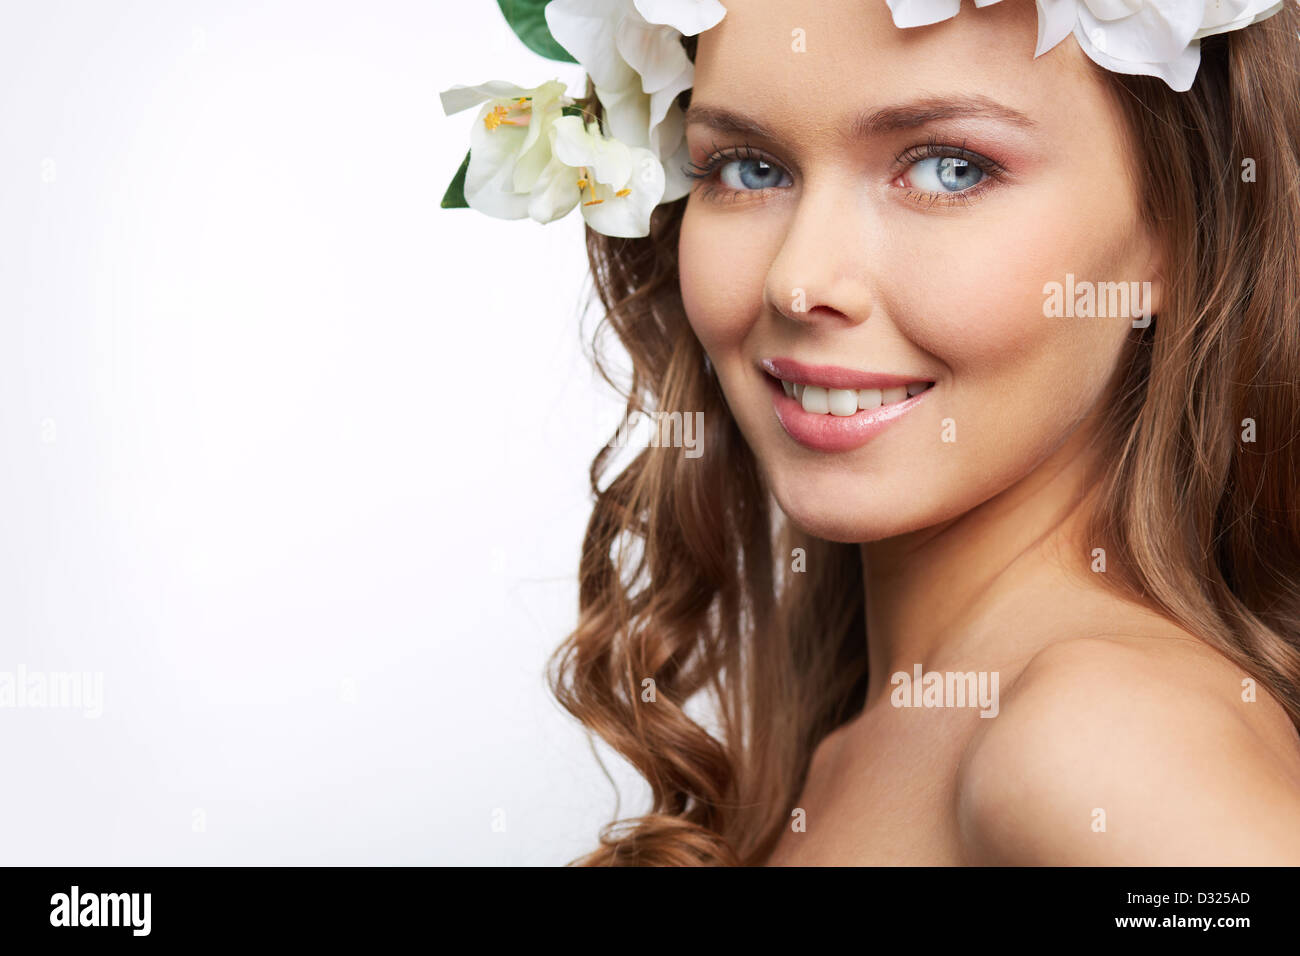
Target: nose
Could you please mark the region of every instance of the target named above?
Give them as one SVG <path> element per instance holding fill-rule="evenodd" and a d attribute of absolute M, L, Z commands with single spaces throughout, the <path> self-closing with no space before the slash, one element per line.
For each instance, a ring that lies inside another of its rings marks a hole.
<path fill-rule="evenodd" d="M 867 321 L 873 309 L 876 254 L 882 237 L 860 183 L 852 184 L 842 174 L 806 184 L 790 219 L 787 232 L 766 276 L 765 297 L 768 307 L 788 320 L 810 326 L 851 327 Z"/>

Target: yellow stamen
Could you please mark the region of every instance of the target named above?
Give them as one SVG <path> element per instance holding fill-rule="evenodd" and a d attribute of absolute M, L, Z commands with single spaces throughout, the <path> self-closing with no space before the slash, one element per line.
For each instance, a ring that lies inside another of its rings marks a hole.
<path fill-rule="evenodd" d="M 594 199 L 583 203 L 584 206 L 588 206 L 602 203 L 605 201 L 602 199 Z"/>
<path fill-rule="evenodd" d="M 509 107 L 499 104 L 493 107 L 492 111 L 484 117 L 485 126 L 489 130 L 493 130 L 501 125 L 528 126 L 529 122 L 520 122 L 506 118 L 512 110 L 520 110 L 526 113 L 531 113 L 531 97 L 520 97 L 515 99 L 515 104 L 524 104 Z"/>
<path fill-rule="evenodd" d="M 624 188 L 618 191 L 614 194 L 618 197 L 622 197 L 627 195 L 631 192 L 630 188 Z"/>

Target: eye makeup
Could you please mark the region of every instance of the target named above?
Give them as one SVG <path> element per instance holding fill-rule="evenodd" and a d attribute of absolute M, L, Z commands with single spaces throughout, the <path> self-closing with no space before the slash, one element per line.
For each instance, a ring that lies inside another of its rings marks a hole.
<path fill-rule="evenodd" d="M 925 142 L 911 144 L 894 156 L 890 174 L 890 185 L 905 189 L 904 200 L 929 208 L 938 205 L 969 204 L 1002 182 L 1006 175 L 1005 167 L 997 160 L 969 148 L 966 140 L 948 142 L 933 134 Z M 682 172 L 697 183 L 696 192 L 709 201 L 737 202 L 749 201 L 770 195 L 770 190 L 786 188 L 793 183 L 793 177 L 782 165 L 763 151 L 747 142 L 720 150 L 715 143 L 713 151 L 702 163 L 692 161 Z M 721 175 L 732 163 L 758 170 L 766 177 L 773 169 L 783 173 L 779 183 L 746 189 L 719 180 L 725 178 Z M 979 179 L 963 189 L 943 189 L 943 174 L 960 177 L 973 170 L 979 172 Z M 934 160 L 939 160 L 940 176 L 908 176 L 915 168 Z M 913 179 L 928 179 L 939 186 L 919 187 Z"/>

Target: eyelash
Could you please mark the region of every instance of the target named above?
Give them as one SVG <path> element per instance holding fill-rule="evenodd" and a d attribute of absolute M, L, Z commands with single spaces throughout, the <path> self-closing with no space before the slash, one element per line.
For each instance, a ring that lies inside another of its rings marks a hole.
<path fill-rule="evenodd" d="M 697 191 L 706 197 L 712 198 L 721 191 L 731 195 L 732 201 L 738 200 L 742 192 L 759 193 L 765 190 L 740 191 L 720 186 L 713 174 L 728 162 L 739 160 L 760 160 L 771 162 L 761 153 L 746 143 L 739 146 L 724 150 L 718 150 L 715 143 L 713 152 L 702 165 L 692 161 L 682 170 L 689 179 L 701 181 Z"/>
<path fill-rule="evenodd" d="M 907 199 L 927 205 L 967 205 L 973 202 L 989 189 L 1002 182 L 1006 174 L 1005 168 L 997 161 L 968 149 L 964 140 L 959 147 L 942 143 L 932 135 L 925 144 L 907 148 L 894 158 L 897 165 L 908 167 L 924 159 L 950 157 L 964 160 L 975 166 L 985 174 L 979 183 L 965 190 L 953 193 L 930 193 L 909 188 Z"/>
<path fill-rule="evenodd" d="M 909 187 L 905 199 L 929 207 L 936 205 L 967 205 L 1002 180 L 1006 172 L 1005 168 L 996 161 L 966 148 L 965 141 L 959 146 L 944 144 L 932 135 L 926 143 L 906 148 L 896 156 L 894 161 L 897 167 L 908 167 L 925 159 L 949 157 L 965 160 L 979 169 L 986 175 L 977 185 L 955 193 L 940 193 L 917 190 Z M 699 192 L 707 198 L 713 198 L 719 193 L 731 194 L 731 201 L 737 201 L 744 195 L 756 195 L 766 192 L 768 188 L 753 190 L 737 190 L 721 186 L 714 175 L 726 163 L 738 160 L 760 160 L 784 169 L 759 151 L 746 143 L 723 151 L 717 149 L 701 164 L 692 162 L 682 170 L 690 179 L 700 181 Z"/>

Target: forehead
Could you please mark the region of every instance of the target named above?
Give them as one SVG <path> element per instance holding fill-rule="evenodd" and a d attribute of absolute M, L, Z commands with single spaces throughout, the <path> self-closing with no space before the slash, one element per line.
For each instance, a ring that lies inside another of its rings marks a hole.
<path fill-rule="evenodd" d="M 895 26 L 885 0 L 726 0 L 727 14 L 719 24 L 699 36 L 692 102 L 732 106 L 760 116 L 789 133 L 840 127 L 865 107 L 933 97 L 989 98 L 1033 117 L 1036 121 L 1080 110 L 1080 101 L 1099 92 L 1099 85 L 1078 45 L 1069 38 L 1036 60 L 1037 12 L 1034 0 L 1004 0 L 979 9 L 966 0 L 957 16 L 933 25 L 905 29 Z"/>

